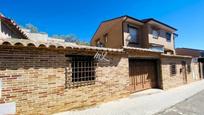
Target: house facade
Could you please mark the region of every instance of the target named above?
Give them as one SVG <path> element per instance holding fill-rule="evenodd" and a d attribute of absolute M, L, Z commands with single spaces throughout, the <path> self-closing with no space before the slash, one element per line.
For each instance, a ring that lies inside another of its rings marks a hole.
<path fill-rule="evenodd" d="M 162 51 L 166 54 L 175 54 L 175 46 L 174 48 L 175 35 L 176 29 L 168 25 L 158 21 L 154 19 L 149 19 L 139 20 L 129 16 L 124 16 L 120 17 L 109 20 L 102 22 L 93 37 L 91 41 L 91 46 L 96 46 L 112 48 L 134 47 L 150 49 Z"/>
<path fill-rule="evenodd" d="M 0 107 L 11 107 L 16 109 L 16 114 L 52 114 L 58 112 L 82 108 L 99 104 L 128 96 L 132 93 L 152 88 L 167 89 L 179 86 L 198 80 L 193 79 L 191 65 L 192 67 L 192 56 L 183 56 L 175 54 L 174 43 L 174 39 L 173 37 L 176 29 L 153 19 L 139 20 L 129 17 L 115 18 L 113 23 L 112 20 L 108 21 L 101 25 L 91 41 L 91 46 L 86 46 L 60 41 L 35 40 L 31 39 L 27 35 L 25 39 L 17 38 L 6 38 L 0 37 Z M 164 31 L 170 32 L 171 36 L 166 34 L 171 41 L 164 41 Z M 152 25 L 154 25 L 154 29 L 157 28 L 157 33 L 150 31 Z M 152 37 L 151 33 L 154 33 L 154 38 Z M 195 69 L 194 72 L 199 71 Z"/>
<path fill-rule="evenodd" d="M 116 18 L 112 19 L 102 22 L 91 40 L 91 45 L 94 46 L 110 48 L 115 48 L 124 49 L 128 54 L 130 75 L 130 80 L 133 80 L 132 84 L 133 84 L 133 91 L 144 90 L 150 88 L 159 88 L 166 89 L 177 86 L 185 84 L 191 81 L 192 76 L 191 69 L 192 65 L 191 64 L 191 57 L 179 55 L 176 55 L 175 50 L 175 39 L 178 35 L 175 33 L 177 29 L 157 20 L 152 18 L 140 20 L 134 18 L 129 16 L 123 16 Z M 142 55 L 139 53 L 137 53 L 137 50 L 146 50 L 151 51 L 151 56 L 148 52 L 146 55 Z M 148 68 L 152 66 L 152 69 Z M 132 70 L 135 73 L 131 73 Z"/>
<path fill-rule="evenodd" d="M 199 77 L 202 78 L 204 77 L 204 57 L 203 59 L 204 55 L 204 50 L 195 49 L 187 48 L 176 48 L 176 54 L 181 55 L 183 55 L 192 56 L 193 60 L 192 58 L 193 62 L 194 68 L 198 68 L 199 72 L 200 73 L 196 73 L 199 74 Z M 196 76 L 198 75 L 193 75 Z"/>

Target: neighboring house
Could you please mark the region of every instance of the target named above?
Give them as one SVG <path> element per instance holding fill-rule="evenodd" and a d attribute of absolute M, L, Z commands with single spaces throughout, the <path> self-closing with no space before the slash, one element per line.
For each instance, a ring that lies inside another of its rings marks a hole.
<path fill-rule="evenodd" d="M 204 57 L 204 50 L 197 49 L 185 48 L 176 48 L 176 54 L 181 55 L 186 55 L 191 56 L 196 58 L 197 56 L 197 58 L 200 57 Z"/>
<path fill-rule="evenodd" d="M 12 20 L 8 18 L 7 18 L 1 14 L 0 17 L 0 35 L 1 39 L 12 38 L 27 39 L 29 38 L 25 35 L 25 34 L 16 23 Z"/>
<path fill-rule="evenodd" d="M 122 49 L 127 52 L 128 56 L 130 74 L 129 74 L 132 85 L 131 87 L 132 91 L 144 90 L 150 88 L 162 88 L 164 89 L 184 84 L 192 80 L 191 65 L 191 57 L 186 56 L 176 55 L 175 50 L 175 37 L 178 35 L 174 33 L 178 30 L 177 29 L 159 21 L 152 18 L 141 20 L 139 20 L 129 16 L 122 16 L 117 18 L 116 18 L 105 21 L 101 23 L 91 40 L 91 45 L 99 47 L 112 48 Z M 143 53 L 139 53 L 138 50 L 152 52 L 147 54 Z M 149 78 L 143 77 L 145 73 Z"/>
<path fill-rule="evenodd" d="M 134 47 L 144 48 L 162 51 L 166 54 L 175 54 L 175 45 L 174 43 L 176 35 L 175 33 L 177 29 L 174 28 L 170 26 L 152 18 L 149 19 L 139 20 L 129 16 L 123 16 L 116 18 L 112 19 L 102 22 L 93 37 L 91 41 L 91 45 L 94 46 L 104 47 L 113 48 Z"/>
<path fill-rule="evenodd" d="M 192 61 L 196 66 L 193 67 L 196 68 L 196 67 L 199 68 L 199 74 L 202 79 L 204 76 L 204 50 L 197 49 L 185 48 L 176 48 L 176 54 L 180 55 L 184 55 L 191 56 L 193 57 Z"/>
<path fill-rule="evenodd" d="M 174 49 L 174 41 L 173 34 L 177 30 L 173 28 L 155 20 L 151 19 L 140 21 L 131 17 L 125 16 L 106 23 L 102 24 L 91 41 L 92 46 L 86 46 L 55 40 L 51 42 L 49 38 L 46 34 L 25 32 L 18 31 L 14 28 L 11 29 L 17 31 L 19 35 L 18 38 L 4 38 L 0 36 L 0 94 L 0 108 L 4 107 L 5 112 L 9 108 L 16 109 L 16 114 L 33 114 L 36 115 L 52 114 L 58 112 L 81 108 L 89 106 L 93 106 L 102 103 L 129 96 L 132 93 L 152 88 L 167 89 L 183 85 L 198 80 L 192 78 L 191 64 L 192 56 L 186 56 L 176 55 Z M 28 37 L 28 39 L 20 39 L 24 37 L 24 32 Z M 156 30 L 152 31 L 153 24 Z M 151 37 L 153 32 L 155 38 Z M 15 114 L 15 113 L 8 113 L 3 114 Z M 11 32 L 12 36 L 15 32 Z M 156 31 L 162 31 L 164 32 L 155 32 Z M 165 35 L 169 37 L 164 38 Z M 5 22 L 6 24 L 11 22 Z"/>
<path fill-rule="evenodd" d="M 22 30 L 23 30 L 26 35 L 27 35 L 30 40 L 42 42 L 65 42 L 65 40 L 64 39 L 60 39 L 51 37 L 49 37 L 47 33 L 40 32 L 36 32 L 36 33 L 31 32 L 31 30 L 23 28 Z"/>

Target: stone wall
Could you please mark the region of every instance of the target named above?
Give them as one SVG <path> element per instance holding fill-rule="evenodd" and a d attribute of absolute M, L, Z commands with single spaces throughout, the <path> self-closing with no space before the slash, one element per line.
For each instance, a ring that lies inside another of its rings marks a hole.
<path fill-rule="evenodd" d="M 184 76 L 181 69 L 182 69 L 182 61 L 185 61 L 186 63 L 186 71 L 187 79 L 187 83 L 190 83 L 197 80 L 195 79 L 193 79 L 192 71 L 196 72 L 200 71 L 198 70 L 199 69 L 194 67 L 197 65 L 192 65 L 191 60 L 191 58 L 187 58 L 171 57 L 165 57 L 161 58 L 161 71 L 162 81 L 162 85 L 163 89 L 168 89 L 180 86 L 186 84 L 184 80 Z M 170 64 L 172 64 L 172 63 L 176 64 L 176 73 L 175 75 L 171 75 L 170 72 Z M 190 64 L 191 66 L 191 72 L 188 72 L 187 66 Z M 197 73 L 194 75 L 199 75 Z M 195 76 L 197 77 L 199 76 Z"/>
<path fill-rule="evenodd" d="M 107 63 L 98 63 L 96 70 L 96 80 L 95 84 L 70 89 L 70 88 L 65 89 L 65 69 L 70 67 L 66 60 L 65 55 L 70 53 L 69 51 L 61 50 L 54 50 L 31 48 L 24 48 L 4 47 L 0 47 L 0 79 L 3 83 L 2 88 L 2 96 L 0 99 L 0 104 L 12 102 L 16 103 L 17 114 L 51 114 L 57 112 L 84 107 L 87 106 L 91 106 L 108 101 L 126 96 L 129 94 L 127 87 L 129 83 L 128 63 L 128 59 L 125 55 L 121 54 L 108 55 L 108 57 L 111 61 Z"/>

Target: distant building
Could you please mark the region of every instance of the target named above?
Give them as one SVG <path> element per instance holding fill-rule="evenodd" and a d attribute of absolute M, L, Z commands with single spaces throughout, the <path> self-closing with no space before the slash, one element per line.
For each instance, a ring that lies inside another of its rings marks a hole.
<path fill-rule="evenodd" d="M 28 29 L 23 28 L 22 30 L 23 30 L 30 40 L 44 42 L 65 42 L 65 40 L 64 39 L 60 39 L 51 37 L 49 37 L 47 33 L 43 33 L 37 32 L 39 33 L 34 33 L 32 32 Z"/>
<path fill-rule="evenodd" d="M 204 57 L 204 50 L 197 49 L 185 48 L 176 48 L 176 54 L 181 55 L 186 55 L 194 57 Z"/>

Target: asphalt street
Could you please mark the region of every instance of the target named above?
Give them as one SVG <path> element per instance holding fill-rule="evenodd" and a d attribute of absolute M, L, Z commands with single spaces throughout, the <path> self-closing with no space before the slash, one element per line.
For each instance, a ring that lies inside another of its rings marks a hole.
<path fill-rule="evenodd" d="M 157 114 L 155 115 L 204 115 L 204 90 L 200 92 L 189 98 L 184 101 L 177 104 L 169 108 L 164 111 Z"/>

